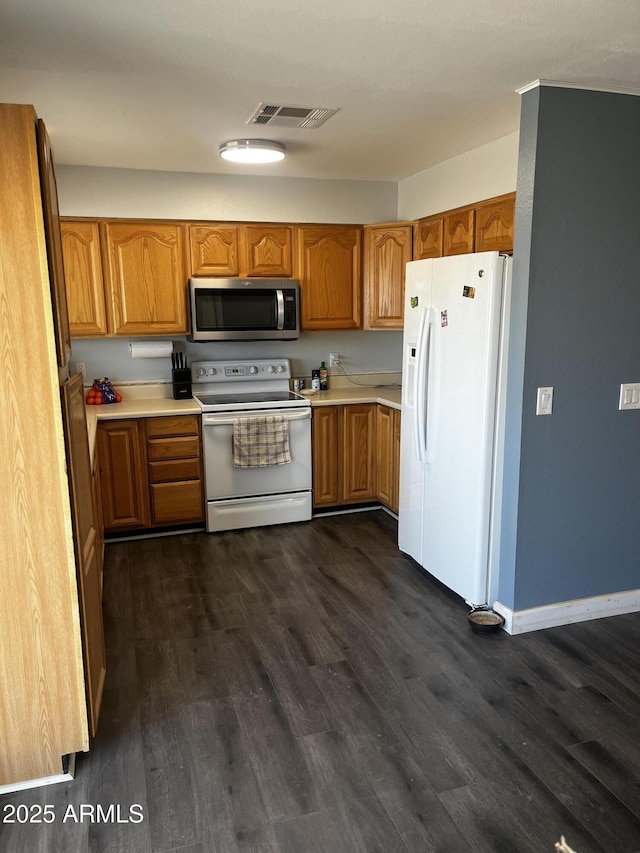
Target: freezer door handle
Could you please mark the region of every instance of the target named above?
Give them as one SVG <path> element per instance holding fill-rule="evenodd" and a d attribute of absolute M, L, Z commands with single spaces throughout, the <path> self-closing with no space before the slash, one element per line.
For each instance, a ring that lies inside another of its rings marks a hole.
<path fill-rule="evenodd" d="M 429 429 L 429 423 L 433 423 L 434 411 L 433 413 L 434 402 L 432 390 L 434 381 L 433 374 L 435 361 L 434 357 L 435 335 L 435 315 L 433 310 L 429 310 L 427 321 L 427 338 L 426 347 L 424 392 L 425 396 L 424 415 L 424 462 L 432 462 L 433 442 L 431 432 Z"/>
<path fill-rule="evenodd" d="M 430 325 L 427 311 L 422 309 L 420 314 L 415 361 L 413 398 L 414 402 L 413 415 L 413 426 L 414 448 L 416 459 L 420 462 L 425 462 L 426 456 L 426 402 L 427 348 L 426 342 L 429 334 Z"/>

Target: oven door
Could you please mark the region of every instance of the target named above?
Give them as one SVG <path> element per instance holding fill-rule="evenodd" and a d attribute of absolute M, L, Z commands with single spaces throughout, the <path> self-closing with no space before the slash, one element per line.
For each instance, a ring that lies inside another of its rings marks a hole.
<path fill-rule="evenodd" d="M 310 520 L 312 513 L 311 486 L 311 407 L 302 409 L 275 409 L 237 413 L 203 414 L 203 439 L 207 504 L 206 528 L 209 533 L 253 527 Z M 233 468 L 233 426 L 235 418 L 277 414 L 283 414 L 288 421 L 291 462 L 262 468 Z"/>
<path fill-rule="evenodd" d="M 311 411 L 309 407 L 294 409 L 276 409 L 248 411 L 237 413 L 203 413 L 203 437 L 206 497 L 208 501 L 306 491 L 311 489 L 312 474 L 311 467 Z M 233 463 L 233 424 L 236 417 L 255 417 L 275 414 L 283 415 L 288 422 L 291 459 L 290 463 L 259 468 L 234 468 Z"/>

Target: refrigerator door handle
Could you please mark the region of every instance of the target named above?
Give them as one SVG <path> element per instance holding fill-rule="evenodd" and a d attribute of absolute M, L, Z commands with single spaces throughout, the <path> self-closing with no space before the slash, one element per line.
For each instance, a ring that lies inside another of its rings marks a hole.
<path fill-rule="evenodd" d="M 430 325 L 428 321 L 428 312 L 423 309 L 420 316 L 415 360 L 413 397 L 414 401 L 413 418 L 413 431 L 415 455 L 417 460 L 424 463 L 426 459 L 426 384 L 428 347 L 425 343 L 425 337 L 428 341 Z"/>
<path fill-rule="evenodd" d="M 435 345 L 435 315 L 433 309 L 430 309 L 428 313 L 427 328 L 427 336 L 425 360 L 425 381 L 423 384 L 425 389 L 424 422 L 424 462 L 432 462 L 433 441 L 430 441 L 430 435 L 433 430 L 430 431 L 429 426 L 430 420 L 433 428 L 433 410 L 435 406 L 432 389 L 434 381 L 433 374 L 435 362 L 433 349 Z"/>

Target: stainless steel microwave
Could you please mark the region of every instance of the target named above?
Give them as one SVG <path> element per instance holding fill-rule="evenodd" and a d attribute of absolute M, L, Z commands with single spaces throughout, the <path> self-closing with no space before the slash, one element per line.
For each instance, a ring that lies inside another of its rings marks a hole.
<path fill-rule="evenodd" d="M 189 282 L 191 325 L 190 340 L 201 341 L 296 340 L 299 336 L 299 285 L 297 280 L 283 279 L 239 279 L 191 278 Z"/>

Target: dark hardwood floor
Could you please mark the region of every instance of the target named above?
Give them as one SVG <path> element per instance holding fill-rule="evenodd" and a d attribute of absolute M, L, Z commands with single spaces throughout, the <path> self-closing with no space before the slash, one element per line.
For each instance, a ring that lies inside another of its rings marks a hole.
<path fill-rule="evenodd" d="M 578 853 L 638 853 L 640 849 L 640 613 L 517 636 L 472 634 L 466 623 L 467 608 L 450 598 L 396 549 L 396 522 L 382 511 L 315 519 L 308 523 L 212 535 L 198 534 L 108 545 L 105 570 L 105 608 L 108 673 L 98 735 L 89 753 L 78 757 L 76 781 L 0 797 L 3 819 L 12 805 L 52 804 L 56 819 L 52 824 L 0 824 L 0 850 L 12 852 L 129 853 L 353 853 L 357 851 L 451 853 L 550 853 L 562 834 Z M 79 821 L 80 805 L 120 806 L 109 822 Z M 143 821 L 129 821 L 132 803 L 143 807 Z"/>

